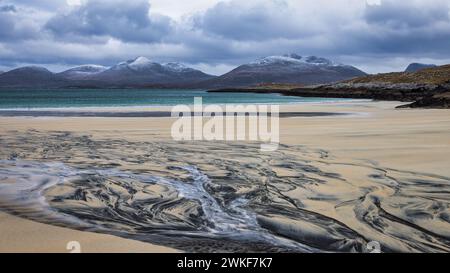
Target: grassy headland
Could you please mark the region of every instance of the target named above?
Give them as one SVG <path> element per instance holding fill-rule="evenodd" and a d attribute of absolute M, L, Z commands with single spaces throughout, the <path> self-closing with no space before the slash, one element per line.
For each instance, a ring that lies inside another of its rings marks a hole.
<path fill-rule="evenodd" d="M 273 83 L 238 89 L 231 88 L 225 89 L 213 90 L 210 92 L 244 92 L 267 93 L 280 93 L 285 95 L 309 97 L 324 97 L 345 98 L 368 99 L 398 101 L 415 102 L 402 107 L 439 108 L 450 108 L 450 65 L 445 65 L 437 67 L 424 69 L 413 73 L 404 72 L 388 73 L 366 76 L 335 83 L 311 86 L 297 86 Z"/>

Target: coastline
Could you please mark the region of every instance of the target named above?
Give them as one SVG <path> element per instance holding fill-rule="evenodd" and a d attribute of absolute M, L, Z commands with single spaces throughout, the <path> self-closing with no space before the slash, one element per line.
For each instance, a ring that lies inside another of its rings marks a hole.
<path fill-rule="evenodd" d="M 91 111 L 87 112 L 81 111 L 66 111 L 62 110 L 58 111 L 41 111 L 37 110 L 23 111 L 12 110 L 4 111 L 0 110 L 0 117 L 75 117 L 84 117 L 117 118 L 172 118 L 172 113 L 168 111 L 150 111 L 140 112 L 136 111 L 130 112 L 118 112 L 120 111 L 108 112 L 103 111 L 99 112 Z M 319 117 L 334 116 L 347 115 L 344 113 L 322 112 L 282 112 L 278 115 L 282 118 L 297 117 Z M 236 113 L 237 116 L 245 116 L 243 115 L 257 116 L 259 113 L 245 113 Z M 228 113 L 224 112 L 222 113 L 215 113 L 219 116 L 225 117 Z M 193 116 L 197 113 L 191 111 L 189 115 Z M 272 116 L 269 112 L 267 116 Z"/>
<path fill-rule="evenodd" d="M 280 118 L 281 145 L 287 145 L 286 154 L 302 158 L 307 152 L 307 160 L 321 166 L 324 161 L 329 172 L 336 172 L 363 189 L 367 182 L 362 175 L 367 165 L 392 172 L 401 171 L 402 175 L 440 177 L 445 180 L 450 176 L 448 164 L 450 125 L 450 117 L 447 110 L 411 109 L 395 109 L 401 102 L 349 102 L 321 105 L 283 105 L 280 109 L 284 112 L 317 112 L 354 113 L 349 116 L 307 117 Z M 0 131 L 3 141 L 15 141 L 15 137 L 27 137 L 33 141 L 50 141 L 52 135 L 69 134 L 89 136 L 92 141 L 101 141 L 108 145 L 118 140 L 134 143 L 148 142 L 164 144 L 170 142 L 170 118 L 151 117 L 147 118 L 107 118 L 83 117 L 73 118 L 57 117 L 50 119 L 42 118 L 0 117 Z M 41 251 L 66 251 L 57 249 L 50 245 L 42 245 L 54 231 L 54 226 L 4 215 L 1 220 L 2 233 L 8 234 L 7 239 L 1 238 L 1 245 L 7 250 L 24 251 L 32 251 L 33 244 L 41 247 L 35 249 Z M 309 209 L 332 219 L 338 220 L 353 228 L 362 234 L 368 232 L 357 220 L 350 216 L 351 210 L 338 210 L 329 203 L 313 198 L 313 189 L 319 191 L 321 195 L 338 196 L 343 201 L 348 201 L 352 196 L 357 197 L 356 191 L 336 182 L 328 186 L 313 187 L 304 192 L 300 188 L 290 193 L 290 197 L 300 201 Z M 95 234 L 64 228 L 64 236 L 54 238 L 59 246 L 69 238 L 73 240 L 81 236 L 93 236 L 102 242 L 102 236 L 111 236 L 118 244 L 106 244 L 102 247 L 92 249 L 92 252 L 170 251 L 174 248 L 155 248 L 150 244 L 109 235 Z M 414 252 L 418 249 L 384 235 L 369 232 L 373 239 L 378 239 L 394 250 Z M 444 221 L 438 221 L 437 214 L 425 222 L 420 219 L 415 219 L 417 225 L 443 235 L 450 224 Z M 266 218 L 260 218 L 261 223 L 269 228 L 278 227 L 283 223 L 305 230 L 306 226 L 302 222 L 280 219 L 274 216 L 270 221 Z M 159 173 L 167 172 L 151 162 L 140 164 L 128 164 L 121 167 L 127 170 L 138 170 L 147 169 Z M 182 150 L 191 147 L 200 153 L 205 153 L 209 148 L 191 144 L 173 143 L 169 148 Z M 295 170 L 289 170 L 278 167 L 273 169 L 281 179 L 288 179 Z M 380 184 L 380 195 L 387 199 L 394 193 Z M 74 150 L 78 160 L 87 163 L 99 161 L 88 158 Z M 197 159 L 198 167 L 204 170 L 211 168 L 210 163 Z M 122 145 L 112 150 L 119 154 L 125 154 Z M 397 227 L 401 231 L 410 233 L 411 227 Z M 180 155 L 174 158 L 182 162 L 189 159 Z M 29 230 L 36 229 L 42 236 L 34 236 Z M 287 228 L 279 228 L 283 236 L 293 236 L 283 232 Z M 214 171 L 218 177 L 220 172 Z"/>
<path fill-rule="evenodd" d="M 247 92 L 259 94 L 280 94 L 285 96 L 289 96 L 310 98 L 314 97 L 323 98 L 367 99 L 383 101 L 394 101 L 405 102 L 397 107 L 400 108 L 418 108 L 441 109 L 446 109 L 450 108 L 450 92 L 448 88 L 439 86 L 435 87 L 424 87 L 404 88 L 381 85 L 377 87 L 371 86 L 349 86 L 345 85 L 341 86 L 339 83 L 335 85 L 324 85 L 308 87 L 287 89 L 285 88 L 247 88 L 229 88 L 210 90 L 207 92 L 214 93 L 226 93 Z"/>

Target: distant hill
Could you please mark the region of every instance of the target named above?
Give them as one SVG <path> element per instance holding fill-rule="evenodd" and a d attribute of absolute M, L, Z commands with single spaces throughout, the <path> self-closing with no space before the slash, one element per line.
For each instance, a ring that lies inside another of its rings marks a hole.
<path fill-rule="evenodd" d="M 132 60 L 119 63 L 111 67 L 106 67 L 98 65 L 84 65 L 75 67 L 59 73 L 53 73 L 45 68 L 32 66 L 19 68 L 2 74 L 0 74 L 0 87 L 19 88 L 30 88 L 34 87 L 47 88 L 61 88 L 65 87 L 78 88 L 94 88 L 147 87 L 180 87 L 193 85 L 199 82 L 215 78 L 215 76 L 209 75 L 198 70 L 186 66 L 180 63 L 169 63 L 161 64 L 151 61 L 144 57 L 139 57 Z"/>
<path fill-rule="evenodd" d="M 450 65 L 445 65 L 443 66 L 438 66 L 429 68 L 425 68 L 413 73 L 400 72 L 388 73 L 374 75 L 370 75 L 349 80 L 344 82 L 356 84 L 360 83 L 397 84 L 407 84 L 424 85 L 428 85 L 431 87 L 442 84 L 446 84 L 450 83 Z"/>
<path fill-rule="evenodd" d="M 20 88 L 37 87 L 55 87 L 62 86 L 68 84 L 68 81 L 63 77 L 59 75 L 53 73 L 46 69 L 47 68 L 33 66 L 29 66 L 12 70 L 4 73 L 0 75 L 0 87 Z"/>
<path fill-rule="evenodd" d="M 406 68 L 405 72 L 409 72 L 411 73 L 419 71 L 426 68 L 432 68 L 437 66 L 433 64 L 426 64 L 416 63 L 412 63 Z"/>
<path fill-rule="evenodd" d="M 303 57 L 296 54 L 289 54 L 281 56 L 271 56 L 263 58 L 247 64 L 242 65 L 231 71 L 221 76 L 202 83 L 208 88 L 245 87 L 254 86 L 266 83 L 289 84 L 298 84 L 303 85 L 329 83 L 366 75 L 364 72 L 352 66 L 342 64 L 338 64 L 324 58 L 313 56 Z"/>

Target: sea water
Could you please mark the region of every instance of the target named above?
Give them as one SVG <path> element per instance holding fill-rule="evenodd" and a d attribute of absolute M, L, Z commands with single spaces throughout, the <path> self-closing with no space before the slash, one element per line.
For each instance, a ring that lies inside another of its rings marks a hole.
<path fill-rule="evenodd" d="M 26 89 L 22 90 L 18 89 L 0 89 L 0 109 L 66 108 L 103 107 L 128 107 L 151 106 L 169 106 L 183 104 L 191 105 L 194 101 L 194 97 L 203 97 L 203 104 L 280 104 L 303 103 L 316 103 L 339 101 L 345 101 L 345 99 L 313 98 L 307 98 L 292 96 L 284 96 L 280 94 L 260 94 L 240 92 L 232 93 L 212 93 L 204 90 L 162 89 L 50 89 Z"/>

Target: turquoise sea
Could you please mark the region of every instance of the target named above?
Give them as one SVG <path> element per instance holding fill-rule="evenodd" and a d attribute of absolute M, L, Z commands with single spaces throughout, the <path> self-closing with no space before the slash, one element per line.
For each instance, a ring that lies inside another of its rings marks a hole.
<path fill-rule="evenodd" d="M 203 90 L 196 90 L 136 89 L 67 89 L 45 90 L 35 90 L 31 89 L 23 90 L 12 90 L 4 89 L 0 91 L 0 109 L 24 109 L 47 108 L 73 108 L 96 107 L 113 107 L 168 106 L 182 104 L 192 105 L 195 97 L 203 97 L 203 104 L 242 104 L 246 103 L 251 104 L 283 104 L 313 102 L 321 102 L 340 101 L 343 99 L 309 98 L 283 96 L 279 94 L 232 93 L 209 93 Z"/>

